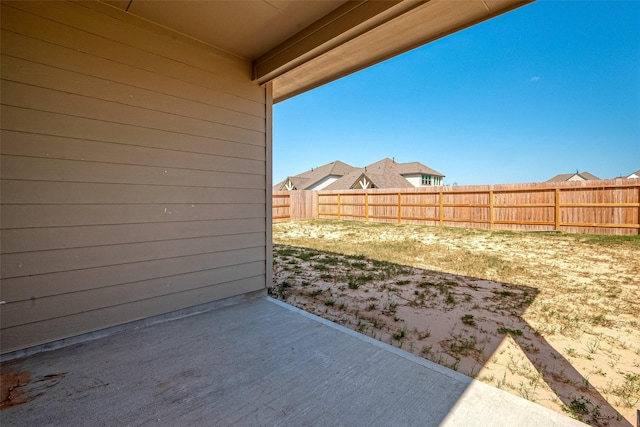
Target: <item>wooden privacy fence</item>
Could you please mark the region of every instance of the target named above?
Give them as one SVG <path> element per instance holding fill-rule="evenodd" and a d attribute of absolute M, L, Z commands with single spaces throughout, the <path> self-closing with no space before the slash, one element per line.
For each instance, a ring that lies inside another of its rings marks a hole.
<path fill-rule="evenodd" d="M 623 235 L 640 233 L 640 180 L 616 179 L 597 181 L 501 185 L 491 186 L 443 187 L 418 188 L 390 190 L 306 191 L 280 192 L 273 194 L 274 220 L 288 220 L 316 218 L 439 225 L 473 228 L 537 231 L 562 231 L 572 233 L 618 234 Z"/>
<path fill-rule="evenodd" d="M 317 211 L 318 193 L 313 191 L 293 191 L 291 192 L 274 192 L 272 198 L 272 209 L 273 221 L 278 222 L 292 220 L 318 218 Z"/>

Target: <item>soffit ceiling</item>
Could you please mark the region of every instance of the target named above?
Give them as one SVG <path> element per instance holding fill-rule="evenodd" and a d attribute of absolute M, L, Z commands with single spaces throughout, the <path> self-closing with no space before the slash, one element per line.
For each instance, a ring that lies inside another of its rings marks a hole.
<path fill-rule="evenodd" d="M 136 15 L 246 59 L 252 61 L 346 2 L 342 0 L 302 1 L 282 0 L 237 0 L 233 1 L 179 0 L 170 1 L 164 0 L 122 0 L 110 1 L 106 2 Z"/>
<path fill-rule="evenodd" d="M 274 102 L 281 101 L 462 29 L 526 4 L 533 0 L 394 0 L 382 1 L 348 0 L 254 0 L 250 1 L 182 0 L 104 0 L 104 2 L 252 62 L 254 78 L 259 83 L 273 82 Z"/>

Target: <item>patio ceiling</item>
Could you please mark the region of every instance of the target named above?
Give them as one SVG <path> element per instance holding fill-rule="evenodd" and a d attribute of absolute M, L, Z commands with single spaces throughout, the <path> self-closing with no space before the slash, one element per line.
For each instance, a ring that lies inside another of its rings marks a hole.
<path fill-rule="evenodd" d="M 285 0 L 215 1 L 104 0 L 106 3 L 251 61 L 253 65 L 253 78 L 260 83 L 273 82 L 274 101 L 278 102 L 372 65 L 447 35 L 529 3 L 534 0 L 432 0 L 350 1 L 333 0 L 313 1 Z"/>

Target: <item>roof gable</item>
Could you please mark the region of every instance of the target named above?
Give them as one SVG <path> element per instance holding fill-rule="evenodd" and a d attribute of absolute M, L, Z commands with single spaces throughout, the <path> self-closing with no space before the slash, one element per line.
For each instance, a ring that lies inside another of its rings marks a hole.
<path fill-rule="evenodd" d="M 288 177 L 273 187 L 275 191 L 286 191 L 285 186 L 288 180 L 292 182 L 297 190 L 303 190 L 308 189 L 317 183 L 330 176 L 342 176 L 359 169 L 340 161 L 335 161 L 293 176 Z"/>
<path fill-rule="evenodd" d="M 437 176 L 444 177 L 445 175 L 433 169 L 426 166 L 419 162 L 410 162 L 406 163 L 398 164 L 400 171 L 400 175 L 417 174 L 428 174 L 433 176 Z"/>

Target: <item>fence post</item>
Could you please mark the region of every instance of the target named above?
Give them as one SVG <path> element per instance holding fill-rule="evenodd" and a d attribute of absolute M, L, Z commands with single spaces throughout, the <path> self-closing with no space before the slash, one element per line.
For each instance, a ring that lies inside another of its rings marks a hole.
<path fill-rule="evenodd" d="M 489 198 L 490 198 L 489 202 L 490 216 L 490 230 L 494 230 L 494 192 L 491 190 L 489 193 Z"/>
<path fill-rule="evenodd" d="M 338 205 L 338 220 L 341 220 L 341 194 L 338 194 L 338 201 L 337 199 Z"/>
<path fill-rule="evenodd" d="M 399 191 L 398 196 L 398 223 L 401 223 L 401 194 Z"/>
<path fill-rule="evenodd" d="M 556 188 L 555 191 L 555 229 L 556 231 L 560 231 L 560 217 L 561 219 L 560 210 L 560 188 Z"/>
<path fill-rule="evenodd" d="M 443 225 L 444 217 L 444 209 L 443 204 L 444 198 L 443 193 L 441 190 L 439 193 L 439 225 L 441 226 Z"/>
<path fill-rule="evenodd" d="M 365 214 L 366 222 L 370 221 L 369 220 L 369 211 L 368 198 L 368 194 L 366 191 L 364 195 L 365 197 Z"/>

